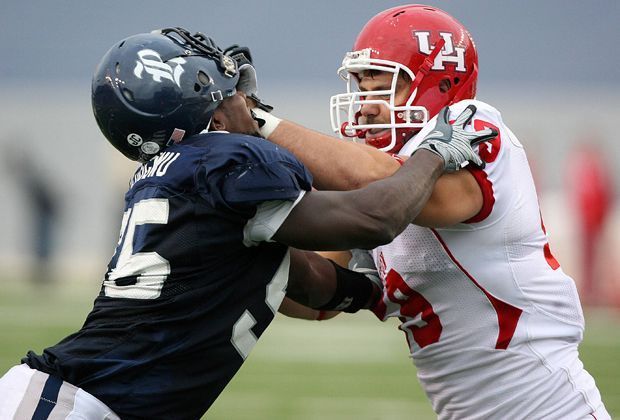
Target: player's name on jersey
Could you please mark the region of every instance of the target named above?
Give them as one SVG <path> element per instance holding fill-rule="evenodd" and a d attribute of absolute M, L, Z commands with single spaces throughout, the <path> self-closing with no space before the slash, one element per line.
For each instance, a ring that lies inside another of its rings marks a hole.
<path fill-rule="evenodd" d="M 137 182 L 146 178 L 154 176 L 160 177 L 165 175 L 171 164 L 179 157 L 180 153 L 176 152 L 163 152 L 141 166 L 136 172 L 130 182 L 130 188 Z"/>

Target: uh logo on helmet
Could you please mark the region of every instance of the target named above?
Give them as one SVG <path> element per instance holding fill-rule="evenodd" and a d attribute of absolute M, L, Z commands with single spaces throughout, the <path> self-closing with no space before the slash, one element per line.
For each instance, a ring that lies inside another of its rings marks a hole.
<path fill-rule="evenodd" d="M 364 27 L 354 43 L 353 52 L 347 54 L 338 72 L 347 84 L 347 93 L 332 96 L 330 104 L 333 130 L 343 137 L 356 137 L 383 151 L 396 152 L 444 106 L 466 99 L 475 98 L 478 58 L 474 42 L 469 33 L 462 24 L 442 10 L 424 5 L 407 5 L 386 10 L 373 17 Z M 357 85 L 359 73 L 367 70 L 392 73 L 391 89 L 379 91 L 359 91 Z M 365 124 L 359 124 L 360 110 L 363 104 L 377 103 L 380 98 L 390 111 L 391 120 Z M 404 77 L 410 90 L 403 101 L 396 102 L 396 79 Z M 370 129 L 388 129 L 383 134 L 366 139 L 366 134 Z"/>

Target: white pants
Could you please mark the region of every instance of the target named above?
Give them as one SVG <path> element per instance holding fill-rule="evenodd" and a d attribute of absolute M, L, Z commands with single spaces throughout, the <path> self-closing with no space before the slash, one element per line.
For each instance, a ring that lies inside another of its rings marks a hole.
<path fill-rule="evenodd" d="M 42 372 L 29 368 L 26 364 L 12 367 L 0 380 L 0 420 L 29 420 L 36 416 L 37 419 L 64 420 L 121 420 L 115 413 L 99 400 L 82 389 Z"/>

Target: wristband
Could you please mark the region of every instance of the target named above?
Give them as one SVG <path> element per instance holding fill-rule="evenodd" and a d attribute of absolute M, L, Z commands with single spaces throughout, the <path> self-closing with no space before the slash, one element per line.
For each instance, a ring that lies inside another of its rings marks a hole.
<path fill-rule="evenodd" d="M 255 106 L 252 111 L 256 118 L 264 121 L 263 125 L 259 123 L 259 130 L 262 136 L 267 139 L 272 133 L 276 128 L 282 120 L 279 118 Z"/>
<path fill-rule="evenodd" d="M 346 269 L 338 265 L 331 260 L 328 260 L 334 267 L 336 271 L 336 289 L 333 296 L 328 303 L 314 309 L 322 311 L 328 310 L 335 311 L 343 311 L 349 313 L 354 313 L 366 307 L 369 302 L 375 300 L 375 293 L 378 289 L 364 274 Z"/>

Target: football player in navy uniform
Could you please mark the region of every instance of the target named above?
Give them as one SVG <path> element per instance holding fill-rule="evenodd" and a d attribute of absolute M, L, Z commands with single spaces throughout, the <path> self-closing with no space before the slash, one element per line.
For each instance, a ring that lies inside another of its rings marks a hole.
<path fill-rule="evenodd" d="M 117 43 L 106 53 L 95 73 L 92 86 L 92 105 L 98 125 L 109 142 L 127 157 L 142 163 L 130 181 L 119 240 L 92 310 L 81 329 L 39 355 L 32 352 L 0 379 L 0 418 L 169 419 L 200 419 L 244 362 L 255 343 L 272 320 L 285 295 L 312 308 L 353 312 L 370 306 L 379 295 L 378 287 L 362 274 L 343 269 L 313 252 L 297 250 L 342 250 L 356 247 L 371 248 L 390 241 L 412 221 L 429 197 L 434 182 L 445 171 L 455 171 L 468 161 L 480 163 L 471 146 L 494 135 L 490 130 L 467 134 L 461 129 L 476 109 L 468 109 L 452 127 L 445 120 L 396 175 L 353 192 L 312 191 L 312 176 L 291 153 L 259 137 L 259 124 L 247 106 L 245 94 L 236 90 L 240 74 L 237 63 L 206 37 L 176 27 L 130 37 Z"/>

